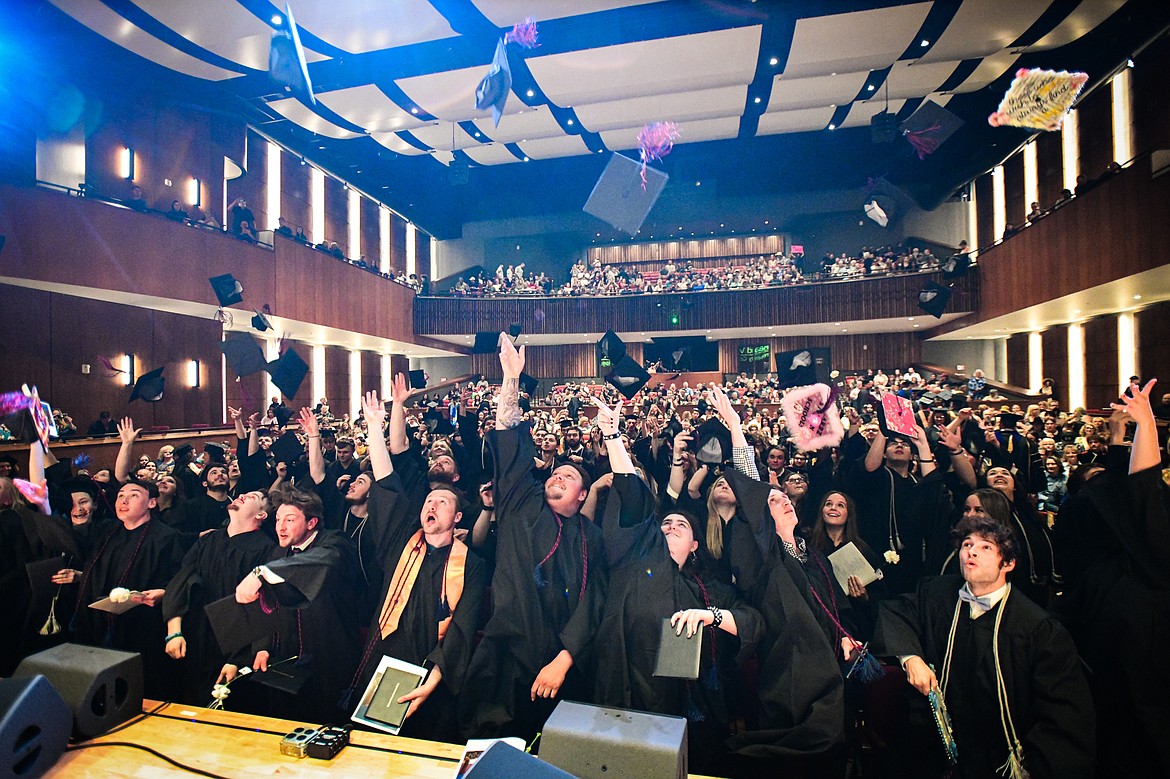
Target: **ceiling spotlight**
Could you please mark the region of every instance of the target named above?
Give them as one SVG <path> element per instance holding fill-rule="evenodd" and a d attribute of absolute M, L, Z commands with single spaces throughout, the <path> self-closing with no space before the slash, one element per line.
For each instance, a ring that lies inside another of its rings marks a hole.
<path fill-rule="evenodd" d="M 828 127 L 829 130 L 834 130 L 836 129 L 836 125 L 834 124 L 830 124 Z"/>
<path fill-rule="evenodd" d="M 867 86 L 867 91 L 874 91 L 876 87 L 872 84 L 871 84 Z"/>
<path fill-rule="evenodd" d="M 777 57 L 772 57 L 769 61 L 770 66 L 777 66 L 779 61 Z"/>
<path fill-rule="evenodd" d="M 757 104 L 761 103 L 761 98 L 758 96 L 754 98 L 754 103 Z"/>
<path fill-rule="evenodd" d="M 477 132 L 474 135 L 475 138 L 479 138 L 481 137 L 481 133 Z"/>
<path fill-rule="evenodd" d="M 1140 294 L 1136 294 L 1131 298 L 1134 300 L 1141 300 L 1142 296 Z"/>
<path fill-rule="evenodd" d="M 278 26 L 282 24 L 283 20 L 282 16 L 278 14 L 273 14 L 271 18 L 271 24 Z"/>
<path fill-rule="evenodd" d="M 570 119 L 566 121 L 569 126 L 573 126 L 574 124 L 574 123 L 573 119 Z"/>
<path fill-rule="evenodd" d="M 529 157 L 527 156 L 526 155 L 523 159 L 524 162 L 529 162 Z"/>
<path fill-rule="evenodd" d="M 1132 58 L 1128 59 L 1126 64 L 1127 68 L 1134 68 L 1135 66 L 1134 60 Z"/>
<path fill-rule="evenodd" d="M 411 109 L 411 113 L 417 115 L 419 112 L 417 107 L 412 107 Z"/>
<path fill-rule="evenodd" d="M 534 90 L 530 89 L 526 92 L 527 97 L 531 98 L 535 96 Z"/>
<path fill-rule="evenodd" d="M 920 47 L 926 48 L 925 47 L 929 46 L 930 42 L 928 40 L 924 39 L 920 41 Z"/>

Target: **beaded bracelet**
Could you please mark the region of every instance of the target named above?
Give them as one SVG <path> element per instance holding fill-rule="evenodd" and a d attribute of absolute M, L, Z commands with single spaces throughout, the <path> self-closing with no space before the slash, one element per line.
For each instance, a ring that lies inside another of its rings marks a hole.
<path fill-rule="evenodd" d="M 620 433 L 615 432 L 611 434 L 603 434 L 603 439 L 608 441 L 609 440 L 614 440 L 620 438 Z"/>
<path fill-rule="evenodd" d="M 710 609 L 713 615 L 713 621 L 711 626 L 714 628 L 718 628 L 721 624 L 723 620 L 723 615 L 721 610 L 716 607 L 712 606 Z"/>
<path fill-rule="evenodd" d="M 172 640 L 176 638 L 182 638 L 183 634 L 181 632 L 177 632 L 167 636 L 164 640 L 164 643 L 168 643 Z"/>

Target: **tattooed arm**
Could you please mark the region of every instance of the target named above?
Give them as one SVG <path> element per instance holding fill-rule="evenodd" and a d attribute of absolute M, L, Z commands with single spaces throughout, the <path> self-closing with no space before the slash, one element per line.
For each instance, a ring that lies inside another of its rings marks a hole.
<path fill-rule="evenodd" d="M 506 430 L 518 426 L 522 420 L 522 413 L 519 406 L 519 379 L 525 363 L 525 347 L 521 346 L 518 352 L 509 338 L 501 334 L 500 343 L 500 360 L 503 371 L 503 380 L 498 401 L 496 416 L 496 430 Z"/>

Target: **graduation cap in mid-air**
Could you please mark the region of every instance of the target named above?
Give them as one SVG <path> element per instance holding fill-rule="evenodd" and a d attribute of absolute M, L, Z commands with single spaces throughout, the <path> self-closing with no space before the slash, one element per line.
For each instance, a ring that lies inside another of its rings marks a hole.
<path fill-rule="evenodd" d="M 512 78 L 505 39 L 501 38 L 498 42 L 490 69 L 477 86 L 475 106 L 476 110 L 491 109 L 494 125 L 498 128 L 512 85 Z"/>
<path fill-rule="evenodd" d="M 925 100 L 913 114 L 898 126 L 902 135 L 918 154 L 920 160 L 934 152 L 964 124 L 963 120 L 950 111 L 929 100 Z"/>
<path fill-rule="evenodd" d="M 410 388 L 413 390 L 419 390 L 427 388 L 427 376 L 425 370 L 409 370 L 408 375 Z"/>
<path fill-rule="evenodd" d="M 262 311 L 254 309 L 254 315 L 251 320 L 252 327 L 261 332 L 265 332 L 272 329 L 272 324 L 269 316 L 270 312 L 269 307 L 265 305 Z"/>
<path fill-rule="evenodd" d="M 596 345 L 596 350 L 599 360 L 608 360 L 611 364 L 615 364 L 621 360 L 626 354 L 626 348 L 624 342 L 611 330 L 605 333 Z"/>
<path fill-rule="evenodd" d="M 604 378 L 607 383 L 615 387 L 626 399 L 630 400 L 650 381 L 650 374 L 640 365 L 627 355 L 623 355 Z"/>
<path fill-rule="evenodd" d="M 539 384 L 539 380 L 531 375 L 522 372 L 519 378 L 520 389 L 530 397 L 535 397 Z"/>
<path fill-rule="evenodd" d="M 231 273 L 210 277 L 209 281 L 215 294 L 219 307 L 223 308 L 243 301 L 242 293 L 243 289 L 240 283 Z"/>
<path fill-rule="evenodd" d="M 730 459 L 732 451 L 732 444 L 730 431 L 719 419 L 711 418 L 700 425 L 695 434 L 694 451 L 696 458 L 699 462 L 715 465 L 721 464 Z"/>
<path fill-rule="evenodd" d="M 129 399 L 130 403 L 140 399 L 150 403 L 162 401 L 165 390 L 164 366 L 143 375 L 136 380 Z"/>
<path fill-rule="evenodd" d="M 499 352 L 499 345 L 502 334 L 498 331 L 482 331 L 476 333 L 471 352 L 473 354 L 489 354 Z"/>
<path fill-rule="evenodd" d="M 576 425 L 580 415 L 581 402 L 578 398 L 574 396 L 567 402 L 567 409 L 568 417 L 572 424 Z"/>
<path fill-rule="evenodd" d="M 644 168 L 639 162 L 614 152 L 582 210 L 633 236 L 637 234 L 669 179 L 668 175 L 662 171 L 648 166 Z"/>
<path fill-rule="evenodd" d="M 278 628 L 279 616 L 275 610 L 266 611 L 258 600 L 248 604 L 237 603 L 234 593 L 226 597 L 208 604 L 204 608 L 207 618 L 220 649 L 226 655 L 231 655 L 256 640 L 272 634 Z"/>
<path fill-rule="evenodd" d="M 449 435 L 454 433 L 456 429 L 449 418 L 437 405 L 425 411 L 422 416 L 422 420 L 432 434 L 441 435 Z"/>
<path fill-rule="evenodd" d="M 876 199 L 870 199 L 864 204 L 863 209 L 867 217 L 883 228 L 887 227 L 889 223 L 889 218 L 886 212 Z"/>
<path fill-rule="evenodd" d="M 951 297 L 951 289 L 935 282 L 927 282 L 923 289 L 918 294 L 918 307 L 937 318 L 941 319 L 944 311 Z"/>
<path fill-rule="evenodd" d="M 824 380 L 826 364 L 828 358 L 827 349 L 810 347 L 777 353 L 775 359 L 778 383 L 780 389 L 810 385 Z"/>
<path fill-rule="evenodd" d="M 290 465 L 298 461 L 304 453 L 305 449 L 295 432 L 290 430 L 283 434 L 272 443 L 270 451 L 277 463 L 283 462 Z"/>
<path fill-rule="evenodd" d="M 203 451 L 208 455 L 209 463 L 222 464 L 226 462 L 227 448 L 222 444 L 214 442 L 209 442 L 204 445 Z"/>
<path fill-rule="evenodd" d="M 286 427 L 294 414 L 292 409 L 284 405 L 279 405 L 273 409 L 273 414 L 277 422 L 277 427 L 280 428 Z"/>
<path fill-rule="evenodd" d="M 228 334 L 220 346 L 230 368 L 240 377 L 248 376 L 266 369 L 268 365 L 262 349 L 254 337 L 248 333 L 242 332 L 234 332 Z"/>
<path fill-rule="evenodd" d="M 944 259 L 940 266 L 944 278 L 949 279 L 959 278 L 966 275 L 970 267 L 970 255 L 963 253 L 959 253 L 950 256 Z"/>
<path fill-rule="evenodd" d="M 284 19 L 273 29 L 269 55 L 269 74 L 271 79 L 293 95 L 312 105 L 316 103 L 298 30 L 290 7 L 286 5 Z"/>
<path fill-rule="evenodd" d="M 308 366 L 304 361 L 292 348 L 288 348 L 277 360 L 268 363 L 267 368 L 273 383 L 286 397 L 294 397 L 308 372 Z"/>

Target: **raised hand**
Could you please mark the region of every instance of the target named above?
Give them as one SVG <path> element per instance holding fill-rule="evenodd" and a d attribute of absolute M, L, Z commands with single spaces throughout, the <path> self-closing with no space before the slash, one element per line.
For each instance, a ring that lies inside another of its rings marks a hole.
<path fill-rule="evenodd" d="M 128 417 L 124 417 L 117 425 L 117 429 L 120 439 L 123 444 L 132 444 L 142 432 L 141 428 L 135 430 L 132 418 Z"/>
<path fill-rule="evenodd" d="M 1128 393 L 1121 396 L 1118 402 L 1109 404 L 1116 411 L 1128 413 L 1137 424 L 1152 424 L 1154 419 L 1150 397 L 1153 388 L 1158 379 L 1151 379 L 1142 389 L 1136 384 L 1131 384 Z"/>
<path fill-rule="evenodd" d="M 720 387 L 712 385 L 711 392 L 714 407 L 722 420 L 727 427 L 732 430 L 741 425 L 741 421 L 730 400 Z"/>
<path fill-rule="evenodd" d="M 619 400 L 616 405 L 612 409 L 600 400 L 594 397 L 592 401 L 598 411 L 595 421 L 598 426 L 602 431 L 604 435 L 613 435 L 618 433 L 620 424 L 623 401 Z"/>
<path fill-rule="evenodd" d="M 377 431 L 380 435 L 386 416 L 384 404 L 379 400 L 377 392 L 372 390 L 364 394 L 362 401 L 362 409 L 367 425 L 367 429 L 371 431 Z"/>
<path fill-rule="evenodd" d="M 233 408 L 229 406 L 227 409 L 229 415 L 229 419 L 233 422 L 241 418 L 242 414 L 242 408 Z"/>
<path fill-rule="evenodd" d="M 399 373 L 394 376 L 391 391 L 391 400 L 397 405 L 404 406 L 411 395 L 411 392 L 407 378 L 403 373 Z"/>
<path fill-rule="evenodd" d="M 302 407 L 299 414 L 299 420 L 303 431 L 306 435 L 311 437 L 320 435 L 319 424 L 315 415 L 311 409 L 307 407 Z"/>
<path fill-rule="evenodd" d="M 501 332 L 499 341 L 500 347 L 500 362 L 505 378 L 519 378 L 525 366 L 525 348 L 522 344 L 518 351 L 509 337 Z"/>

